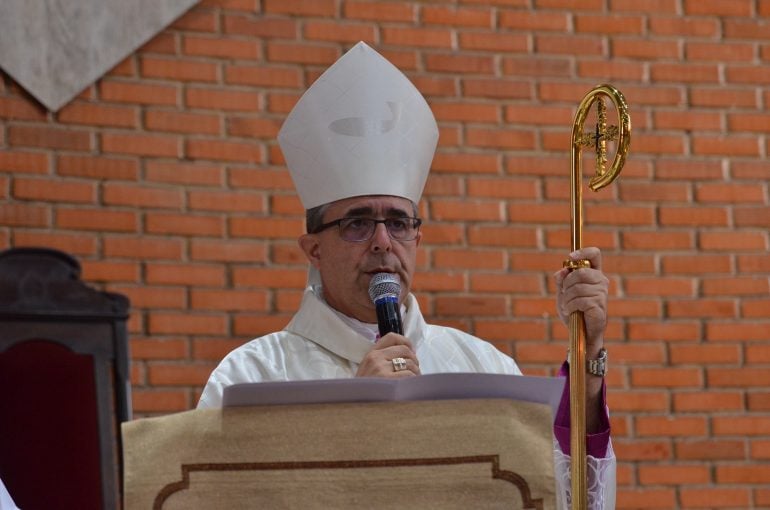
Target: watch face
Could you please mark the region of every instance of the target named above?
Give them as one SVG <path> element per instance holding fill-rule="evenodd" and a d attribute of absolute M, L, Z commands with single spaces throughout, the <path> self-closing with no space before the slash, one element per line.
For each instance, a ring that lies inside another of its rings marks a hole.
<path fill-rule="evenodd" d="M 607 365 L 607 352 L 603 347 L 600 351 L 598 359 L 589 360 L 588 365 L 588 371 L 593 375 L 604 377 L 606 373 Z"/>

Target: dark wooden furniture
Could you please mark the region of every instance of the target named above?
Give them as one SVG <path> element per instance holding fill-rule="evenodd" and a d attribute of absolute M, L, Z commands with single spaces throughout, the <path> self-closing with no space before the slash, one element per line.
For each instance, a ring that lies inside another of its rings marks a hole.
<path fill-rule="evenodd" d="M 113 509 L 121 507 L 121 466 L 120 423 L 130 419 L 130 388 L 126 323 L 129 309 L 128 299 L 122 295 L 94 290 L 80 280 L 81 265 L 72 257 L 59 251 L 42 248 L 15 248 L 0 253 L 0 476 L 18 506 L 25 510 L 48 509 Z"/>

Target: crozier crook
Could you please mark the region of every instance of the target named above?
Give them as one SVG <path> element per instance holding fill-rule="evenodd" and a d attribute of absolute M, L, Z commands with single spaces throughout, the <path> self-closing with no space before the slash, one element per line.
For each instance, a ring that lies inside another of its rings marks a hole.
<path fill-rule="evenodd" d="M 578 107 L 573 125 L 571 152 L 571 251 L 582 249 L 582 229 L 583 219 L 582 196 L 582 151 L 584 147 L 594 147 L 596 155 L 596 175 L 589 181 L 589 187 L 595 192 L 611 183 L 619 174 L 625 162 L 630 141 L 631 124 L 625 99 L 619 90 L 608 84 L 603 84 L 595 87 L 585 96 Z M 572 312 L 569 318 L 569 328 L 570 352 L 569 356 L 570 374 L 571 478 L 572 508 L 582 510 L 587 509 L 586 410 L 585 391 L 586 379 L 585 324 L 582 312 Z M 607 113 L 604 97 L 611 99 L 618 113 L 619 121 L 618 126 L 607 125 Z M 597 122 L 594 132 L 584 133 L 583 126 L 593 104 L 597 103 Z M 611 168 L 607 169 L 607 141 L 614 141 L 618 144 Z M 571 270 L 590 267 L 589 260 L 567 261 L 563 265 Z"/>

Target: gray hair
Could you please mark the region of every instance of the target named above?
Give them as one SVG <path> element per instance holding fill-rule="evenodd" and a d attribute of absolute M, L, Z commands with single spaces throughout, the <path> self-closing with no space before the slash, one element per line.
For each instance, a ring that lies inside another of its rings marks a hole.
<path fill-rule="evenodd" d="M 307 210 L 306 211 L 306 229 L 307 233 L 315 233 L 320 227 L 323 223 L 323 217 L 330 204 L 326 203 Z"/>

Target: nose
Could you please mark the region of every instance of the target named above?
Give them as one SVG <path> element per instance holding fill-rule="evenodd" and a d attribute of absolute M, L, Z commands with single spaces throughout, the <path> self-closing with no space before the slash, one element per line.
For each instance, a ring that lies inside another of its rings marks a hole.
<path fill-rule="evenodd" d="M 382 251 L 389 252 L 392 248 L 392 242 L 384 223 L 379 223 L 375 225 L 375 230 L 372 237 L 370 246 L 373 252 L 378 252 Z"/>

